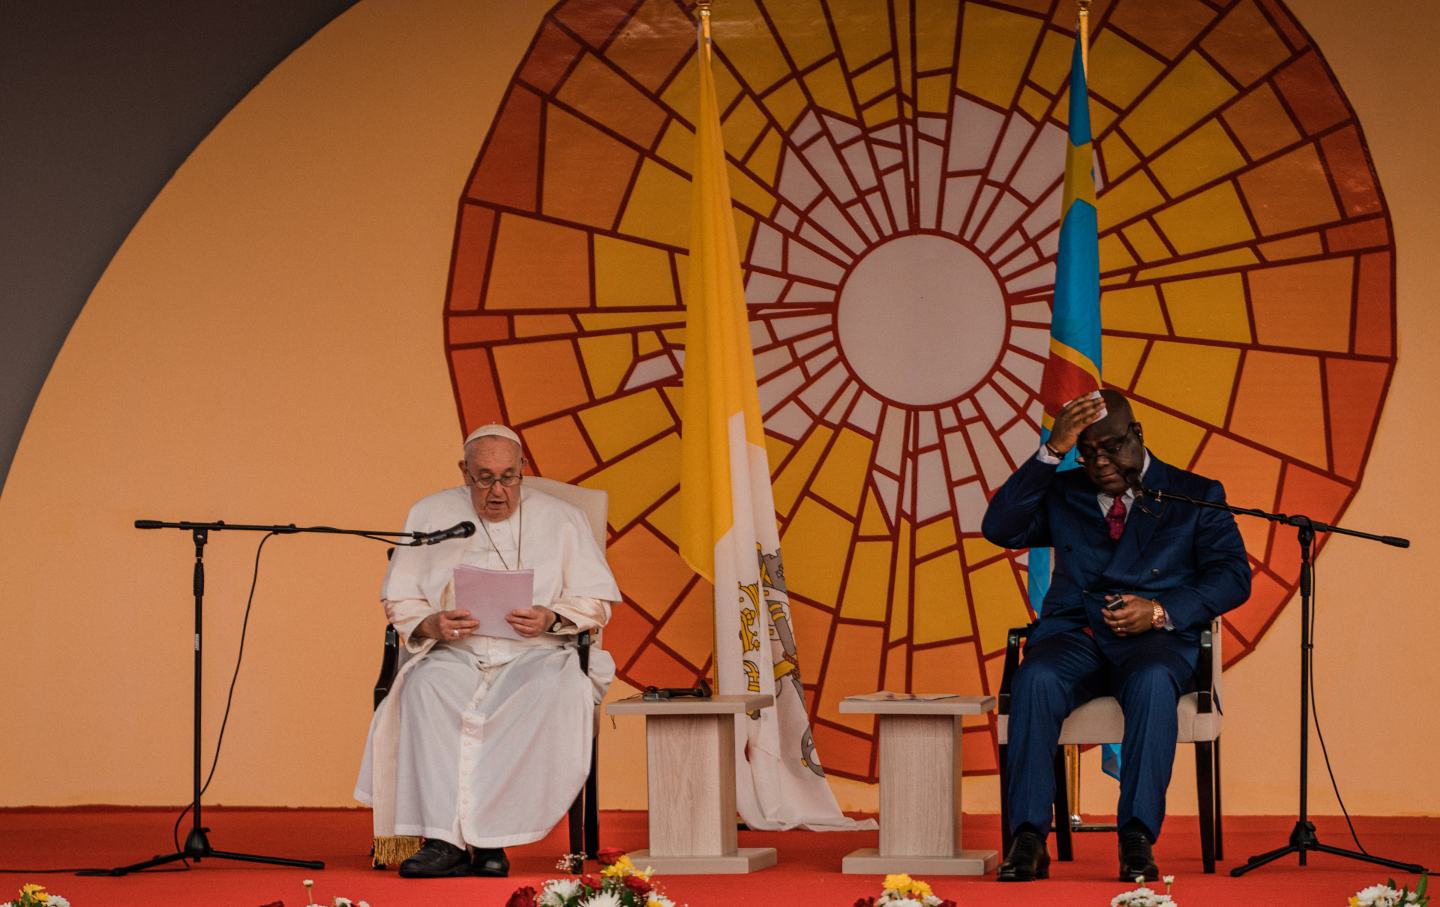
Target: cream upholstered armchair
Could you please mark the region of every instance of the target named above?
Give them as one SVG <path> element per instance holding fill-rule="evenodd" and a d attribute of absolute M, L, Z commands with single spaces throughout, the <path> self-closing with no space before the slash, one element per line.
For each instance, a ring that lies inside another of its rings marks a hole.
<path fill-rule="evenodd" d="M 599 711 L 598 706 L 595 713 L 596 735 L 592 737 L 590 768 L 585 784 L 569 810 L 569 854 L 585 854 L 587 858 L 594 858 L 598 849 L 598 733 Z M 572 504 L 584 513 L 602 550 L 607 546 L 608 492 L 529 475 L 524 478 L 524 485 Z M 381 668 L 374 690 L 374 708 L 378 707 L 389 692 L 398 671 L 408 654 L 400 644 L 398 634 L 393 626 L 387 626 Z M 600 631 L 577 634 L 576 641 L 581 669 L 589 674 L 590 647 L 600 645 Z M 382 855 L 372 852 L 374 865 L 380 867 L 403 858 L 397 854 Z"/>
<path fill-rule="evenodd" d="M 1222 675 L 1221 632 L 1218 618 L 1202 633 L 1194 692 L 1182 696 L 1178 704 L 1178 743 L 1194 743 L 1203 871 L 1214 873 L 1216 860 L 1224 857 L 1220 783 L 1221 775 L 1219 739 L 1221 731 L 1220 688 Z M 1119 702 L 1113 697 L 1097 697 L 1077 708 L 1064 720 L 1055 759 L 1055 832 L 1058 858 L 1065 861 L 1072 860 L 1071 827 L 1063 749 L 1067 745 L 1115 744 L 1122 742 L 1124 722 Z M 1008 729 L 1011 683 L 1021 657 L 1022 643 L 1034 624 L 1009 631 L 1001 685 L 997 701 L 997 734 L 1000 764 L 1002 853 L 1010 852 L 1009 812 L 1006 800 Z"/>

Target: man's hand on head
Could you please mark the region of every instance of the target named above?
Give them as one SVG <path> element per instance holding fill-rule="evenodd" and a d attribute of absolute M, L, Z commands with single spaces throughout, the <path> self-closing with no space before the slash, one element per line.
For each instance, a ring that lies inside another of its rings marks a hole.
<path fill-rule="evenodd" d="M 1066 404 L 1056 418 L 1047 445 L 1056 453 L 1062 456 L 1074 447 L 1084 429 L 1101 419 L 1106 413 L 1105 403 L 1098 395 L 1091 393 L 1077 398 Z"/>
<path fill-rule="evenodd" d="M 515 631 L 524 637 L 536 637 L 546 632 L 556 619 L 555 611 L 543 606 L 533 606 L 528 608 L 513 610 L 506 615 L 506 620 Z"/>

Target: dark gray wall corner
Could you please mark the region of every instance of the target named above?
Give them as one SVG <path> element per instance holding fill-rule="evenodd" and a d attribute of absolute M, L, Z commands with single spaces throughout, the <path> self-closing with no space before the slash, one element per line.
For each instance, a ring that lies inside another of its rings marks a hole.
<path fill-rule="evenodd" d="M 140 216 L 187 156 L 242 97 L 291 52 L 353 4 L 356 0 L 196 0 L 0 0 L 0 487 L 4 483 L 28 415 L 64 338 L 108 263 Z"/>

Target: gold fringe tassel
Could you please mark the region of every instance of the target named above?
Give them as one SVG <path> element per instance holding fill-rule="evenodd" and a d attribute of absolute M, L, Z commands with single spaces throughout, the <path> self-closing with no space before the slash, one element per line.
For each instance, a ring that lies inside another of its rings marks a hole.
<path fill-rule="evenodd" d="M 419 851 L 423 842 L 422 837 L 408 836 L 377 836 L 373 839 L 372 856 L 372 865 L 378 868 L 399 864 Z"/>

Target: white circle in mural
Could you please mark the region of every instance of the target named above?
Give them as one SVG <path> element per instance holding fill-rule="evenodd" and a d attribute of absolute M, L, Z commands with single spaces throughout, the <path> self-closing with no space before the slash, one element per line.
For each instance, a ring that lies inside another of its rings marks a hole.
<path fill-rule="evenodd" d="M 931 234 L 908 234 L 885 242 L 868 251 L 849 272 L 840 291 L 836 318 L 839 343 L 855 375 L 879 396 L 909 406 L 929 406 L 957 399 L 981 382 L 991 370 L 1004 343 L 1007 321 L 1003 292 L 988 264 L 961 242 L 949 237 Z"/>

